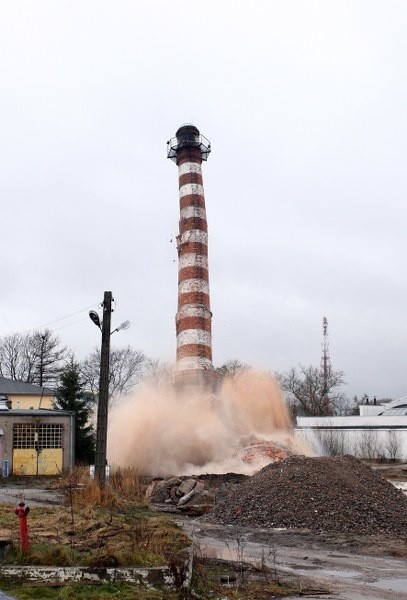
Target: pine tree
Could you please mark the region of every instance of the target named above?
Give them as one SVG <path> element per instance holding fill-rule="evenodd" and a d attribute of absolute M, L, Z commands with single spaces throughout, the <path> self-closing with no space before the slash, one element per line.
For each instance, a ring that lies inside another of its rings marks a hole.
<path fill-rule="evenodd" d="M 65 366 L 61 374 L 60 383 L 56 391 L 57 408 L 68 411 L 75 411 L 75 463 L 89 464 L 94 461 L 95 447 L 95 438 L 93 425 L 90 422 L 93 410 L 94 399 L 92 394 L 88 393 L 84 390 L 84 386 L 81 380 L 81 374 L 79 364 L 71 357 Z"/>

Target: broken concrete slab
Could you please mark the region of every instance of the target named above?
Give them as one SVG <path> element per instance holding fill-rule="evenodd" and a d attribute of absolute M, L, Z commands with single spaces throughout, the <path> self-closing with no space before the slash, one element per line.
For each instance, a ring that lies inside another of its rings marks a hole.
<path fill-rule="evenodd" d="M 195 487 L 197 483 L 198 482 L 194 479 L 188 479 L 181 482 L 183 483 L 180 484 L 178 489 L 179 495 L 184 496 L 189 494 Z"/>

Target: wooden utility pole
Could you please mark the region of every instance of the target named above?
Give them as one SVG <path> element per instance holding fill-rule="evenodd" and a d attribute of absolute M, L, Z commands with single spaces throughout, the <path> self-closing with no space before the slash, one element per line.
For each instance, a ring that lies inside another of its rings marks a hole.
<path fill-rule="evenodd" d="M 44 334 L 42 335 L 41 336 L 40 357 L 40 364 L 39 383 L 39 387 L 43 387 L 44 366 L 44 357 L 46 341 L 46 335 Z"/>
<path fill-rule="evenodd" d="M 110 346 L 112 300 L 112 292 L 104 291 L 102 331 L 100 373 L 98 407 L 97 416 L 96 446 L 95 461 L 95 475 L 101 487 L 104 487 L 106 479 L 107 434 L 108 418 L 109 380 Z"/>

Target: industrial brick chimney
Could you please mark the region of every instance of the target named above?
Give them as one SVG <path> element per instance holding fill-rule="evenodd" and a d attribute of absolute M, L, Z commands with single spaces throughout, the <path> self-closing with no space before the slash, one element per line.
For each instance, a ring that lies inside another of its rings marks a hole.
<path fill-rule="evenodd" d="M 218 376 L 212 364 L 211 320 L 208 263 L 208 238 L 201 164 L 208 156 L 211 150 L 209 141 L 201 135 L 198 129 L 192 125 L 184 125 L 177 130 L 176 136 L 167 143 L 167 156 L 178 165 L 180 208 L 179 235 L 177 236 L 178 264 L 178 310 L 176 316 L 176 334 L 177 338 L 176 369 L 173 376 L 173 382 L 176 387 L 202 385 L 209 390 L 215 390 Z"/>

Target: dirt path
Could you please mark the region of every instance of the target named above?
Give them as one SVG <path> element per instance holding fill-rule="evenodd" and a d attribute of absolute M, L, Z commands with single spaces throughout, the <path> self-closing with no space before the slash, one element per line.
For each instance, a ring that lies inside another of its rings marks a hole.
<path fill-rule="evenodd" d="M 212 558 L 221 558 L 228 560 L 242 559 L 257 565 L 264 563 L 273 570 L 304 581 L 310 580 L 329 590 L 332 594 L 326 597 L 340 600 L 407 600 L 407 548 L 405 540 L 394 540 L 384 537 L 365 537 L 325 534 L 317 534 L 303 531 L 242 528 L 231 526 L 222 527 L 204 523 L 198 520 L 181 520 L 181 524 L 198 545 L 202 554 Z"/>
<path fill-rule="evenodd" d="M 26 487 L 22 485 L 8 485 L 6 486 L 0 486 L 0 503 L 3 504 L 17 505 L 22 500 L 31 507 L 36 506 L 47 506 L 51 504 L 61 504 L 63 501 L 63 494 L 59 489 L 51 490 L 38 487 Z"/>

